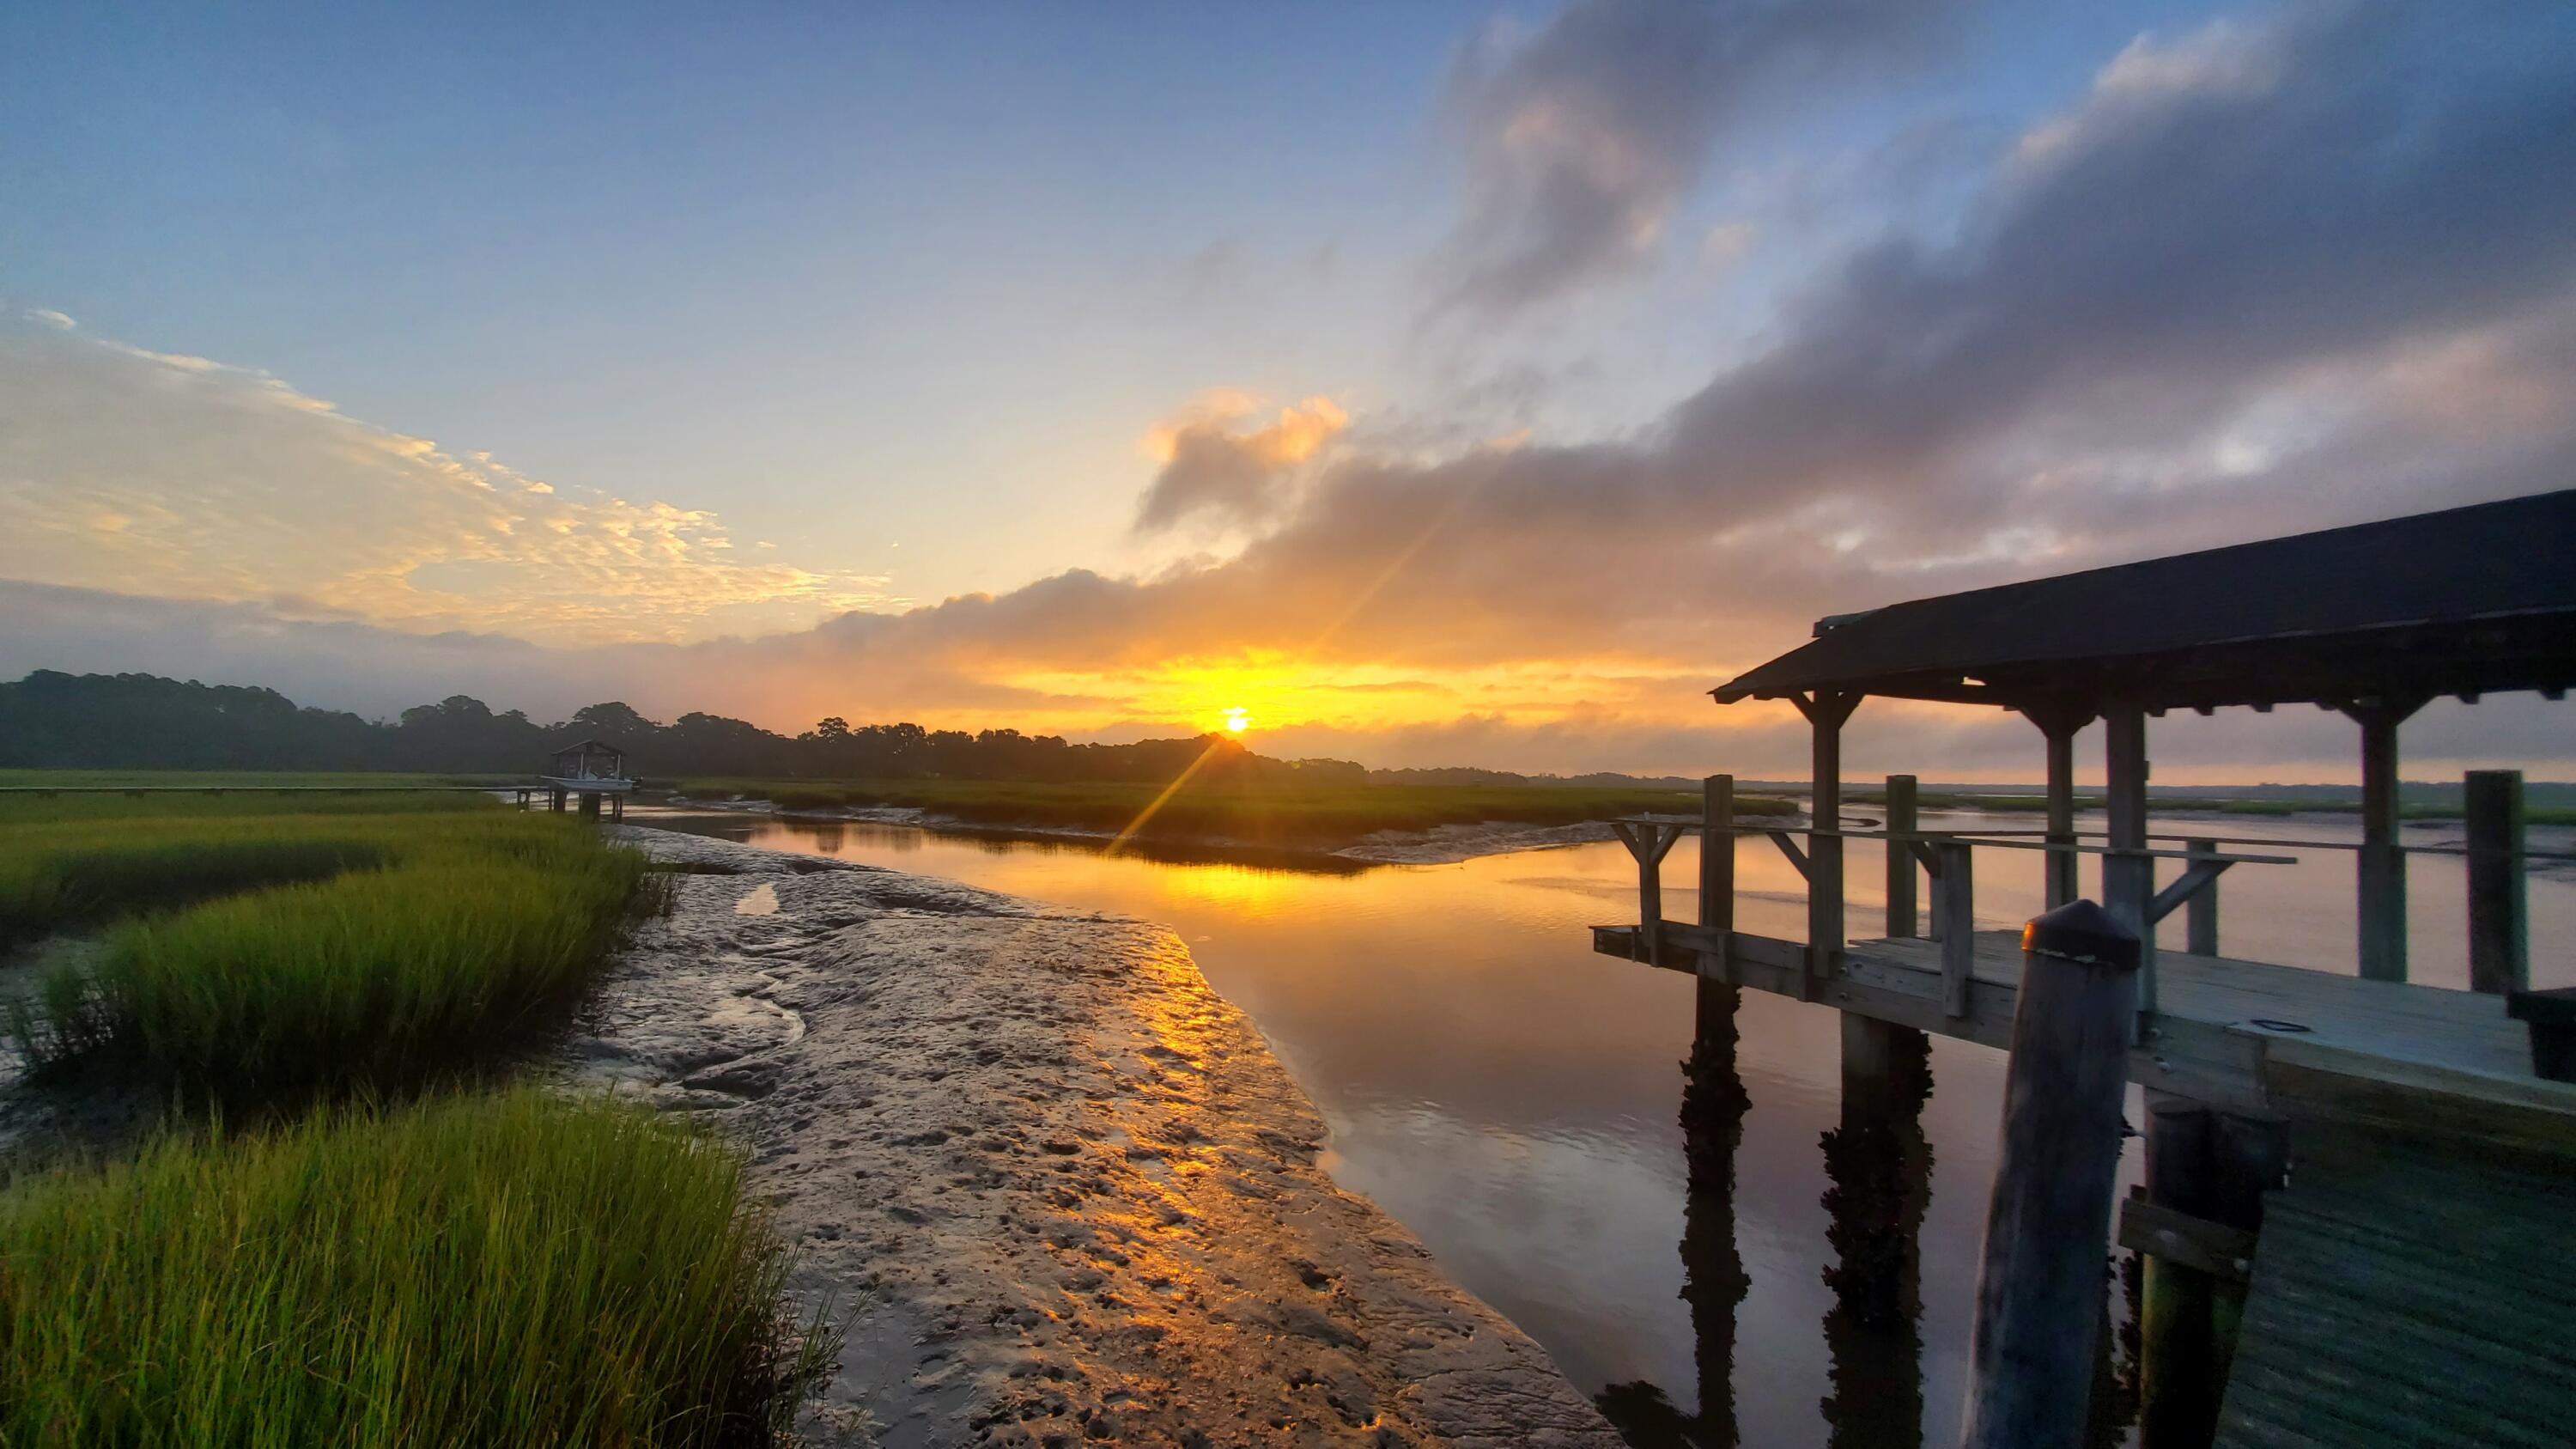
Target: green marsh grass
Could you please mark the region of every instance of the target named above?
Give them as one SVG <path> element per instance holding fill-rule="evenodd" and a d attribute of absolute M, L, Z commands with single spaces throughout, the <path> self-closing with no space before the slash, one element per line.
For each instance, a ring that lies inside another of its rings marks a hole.
<path fill-rule="evenodd" d="M 436 1099 L 399 1109 L 326 1112 L 263 1133 L 168 1135 L 128 1163 L 47 1173 L 0 1195 L 0 1442 L 15 1445 L 292 1446 L 496 1445 L 705 1446 L 772 1443 L 837 1348 L 825 1319 L 798 1326 L 779 1307 L 789 1262 L 761 1212 L 746 1203 L 740 1153 L 642 1109 L 602 1100 L 568 1102 L 528 1089 Z"/>
<path fill-rule="evenodd" d="M 120 796 L 0 797 L 0 943 L 122 915 L 179 905 L 265 885 L 320 879 L 349 870 L 384 865 L 416 847 L 504 815 L 497 801 L 477 796 L 372 795 L 312 797 L 182 795 L 135 798 Z"/>
<path fill-rule="evenodd" d="M 357 868 L 114 922 L 92 961 L 60 967 L 6 1010 L 7 1033 L 39 1071 L 83 1060 L 119 1060 L 165 1076 L 188 1093 L 245 1102 L 284 1102 L 343 1090 L 407 1091 L 478 1059 L 557 1013 L 597 978 L 630 909 L 668 892 L 637 852 L 612 846 L 568 817 L 493 809 L 376 817 L 315 817 L 138 823 L 106 845 L 77 831 L 41 841 L 42 831 L 16 832 L 0 848 L 0 908 L 18 919 L 68 898 L 58 883 L 98 852 L 124 852 L 123 879 L 149 881 L 148 863 L 183 862 L 191 881 L 248 880 L 260 866 L 293 865 L 292 879 L 331 859 Z"/>

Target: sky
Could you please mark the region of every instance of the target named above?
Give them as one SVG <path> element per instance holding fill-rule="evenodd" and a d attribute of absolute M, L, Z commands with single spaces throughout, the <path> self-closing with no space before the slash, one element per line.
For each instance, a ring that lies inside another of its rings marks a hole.
<path fill-rule="evenodd" d="M 1208 730 L 1239 709 L 1267 753 L 1540 770 L 1799 774 L 1805 728 L 1783 704 L 1714 707 L 1705 689 L 1802 641 L 1815 617 L 1966 587 L 2570 485 L 2576 459 L 2576 9 L 2554 1 L 2089 5 L 1960 0 L 1357 6 L 93 6 L 38 1 L 0 14 L 0 668 L 152 671 L 383 715 L 458 691 L 547 719 L 613 697 L 665 719 L 698 708 L 793 732 L 823 716 L 1124 739 Z M 1950 779 L 2031 779 L 2039 735 L 2014 717 L 1874 700 L 1852 722 L 1852 765 Z M 2159 781 L 2352 778 L 2352 726 L 2327 715 L 2160 722 Z M 2498 762 L 2576 776 L 2565 707 L 2512 698 L 2430 708 L 2406 732 L 2410 777 Z"/>

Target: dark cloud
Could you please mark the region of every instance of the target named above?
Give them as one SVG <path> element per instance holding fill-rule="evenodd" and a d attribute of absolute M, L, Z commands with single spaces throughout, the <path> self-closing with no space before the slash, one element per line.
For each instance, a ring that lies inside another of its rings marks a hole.
<path fill-rule="evenodd" d="M 1461 55 L 1450 80 L 1449 110 L 1466 150 L 1466 212 L 1454 240 L 1438 261 L 1434 306 L 1507 314 L 1605 276 L 1636 270 L 1656 253 L 1671 213 L 1699 180 L 1728 125 L 1761 106 L 1857 69 L 1923 54 L 1958 6 L 1926 0 L 1744 0 L 1679 4 L 1656 0 L 1578 0 L 1526 38 L 1495 29 Z"/>

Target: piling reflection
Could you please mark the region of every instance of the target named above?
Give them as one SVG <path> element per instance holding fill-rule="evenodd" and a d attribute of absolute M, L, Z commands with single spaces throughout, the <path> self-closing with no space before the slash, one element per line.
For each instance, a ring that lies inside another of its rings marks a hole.
<path fill-rule="evenodd" d="M 1749 1101 L 1736 1064 L 1738 988 L 1704 980 L 1698 983 L 1697 1025 L 1691 1057 L 1685 1063 L 1681 1113 L 1688 1181 L 1681 1251 L 1685 1272 L 1681 1295 L 1689 1306 L 1694 1342 L 1696 1412 L 1683 1412 L 1660 1387 L 1643 1380 L 1611 1385 L 1595 1397 L 1604 1415 L 1637 1449 L 1732 1449 L 1740 1443 L 1733 1380 L 1738 1310 L 1751 1285 L 1735 1238 L 1735 1163 Z"/>
<path fill-rule="evenodd" d="M 1928 1039 L 1916 1032 L 1890 1032 L 1884 1048 L 1886 1071 L 1865 1092 L 1846 1079 L 1839 1124 L 1820 1136 L 1830 1186 L 1821 1198 L 1836 1259 L 1822 1274 L 1835 1298 L 1822 1323 L 1829 1352 L 1830 1393 L 1821 1405 L 1831 1444 L 1840 1449 L 1917 1446 L 1923 1442 L 1922 1322 L 1920 1231 L 1929 1200 L 1933 1153 L 1920 1119 L 1932 1089 Z"/>

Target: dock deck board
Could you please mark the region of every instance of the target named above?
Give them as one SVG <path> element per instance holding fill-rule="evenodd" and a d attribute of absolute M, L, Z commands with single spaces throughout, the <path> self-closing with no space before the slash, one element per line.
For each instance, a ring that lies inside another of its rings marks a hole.
<path fill-rule="evenodd" d="M 2218 1449 L 2296 1443 L 2321 1432 L 2340 1442 L 2455 1446 L 2561 1446 L 2576 1441 L 2576 1258 L 2566 1251 L 2566 1229 L 2576 1221 L 2576 1181 L 2561 1172 L 2520 1172 L 2457 1154 L 2374 1146 L 2365 1138 L 2302 1157 L 2287 1188 L 2268 1200 L 2237 1353 L 2221 1410 Z"/>

